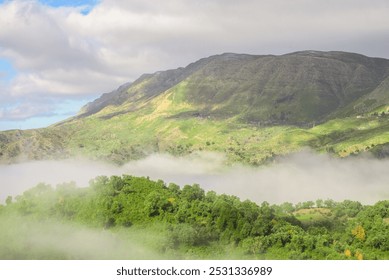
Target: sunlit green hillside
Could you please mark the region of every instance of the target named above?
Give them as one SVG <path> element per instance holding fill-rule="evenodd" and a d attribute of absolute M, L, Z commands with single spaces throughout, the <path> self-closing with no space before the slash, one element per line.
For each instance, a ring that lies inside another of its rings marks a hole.
<path fill-rule="evenodd" d="M 143 75 L 133 83 L 126 84 L 88 104 L 73 118 L 44 129 L 0 132 L 0 159 L 4 162 L 32 159 L 58 158 L 82 155 L 121 163 L 157 152 L 168 152 L 175 155 L 187 154 L 199 150 L 219 151 L 225 153 L 230 161 L 238 161 L 256 165 L 271 161 L 274 157 L 309 147 L 320 152 L 328 152 L 341 157 L 371 151 L 379 157 L 388 155 L 389 131 L 389 60 L 372 58 L 350 53 L 305 51 L 279 56 L 265 56 L 225 54 L 202 59 L 183 68 Z"/>
<path fill-rule="evenodd" d="M 1 136 L 13 140 L 8 143 L 2 143 L 2 156 L 10 160 L 25 159 L 60 158 L 81 155 L 93 158 L 104 159 L 118 163 L 123 163 L 132 159 L 137 159 L 156 152 L 166 152 L 176 155 L 183 155 L 200 150 L 216 151 L 225 153 L 230 161 L 237 161 L 256 165 L 268 162 L 275 156 L 287 154 L 308 147 L 321 152 L 328 152 L 341 157 L 358 154 L 369 151 L 378 156 L 386 156 L 386 145 L 389 141 L 389 113 L 382 113 L 378 115 L 365 115 L 361 117 L 351 117 L 340 119 L 335 119 L 313 127 L 300 127 L 288 125 L 266 126 L 255 126 L 237 122 L 233 119 L 221 120 L 213 120 L 197 118 L 169 119 L 153 113 L 148 114 L 142 110 L 135 114 L 127 115 L 121 115 L 105 120 L 95 116 L 72 121 L 62 125 L 40 130 L 3 132 Z"/>

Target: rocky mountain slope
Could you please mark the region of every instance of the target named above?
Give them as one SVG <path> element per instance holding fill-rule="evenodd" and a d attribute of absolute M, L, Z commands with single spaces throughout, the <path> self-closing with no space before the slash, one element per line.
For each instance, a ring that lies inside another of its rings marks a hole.
<path fill-rule="evenodd" d="M 0 133 L 0 159 L 8 162 L 17 159 L 36 159 L 80 155 L 111 160 L 120 163 L 155 152 L 166 152 L 178 155 L 186 154 L 201 150 L 208 150 L 226 153 L 230 161 L 241 161 L 253 164 L 261 164 L 276 156 L 295 151 L 307 146 L 317 150 L 330 152 L 342 157 L 370 150 L 381 156 L 389 140 L 389 59 L 373 58 L 353 53 L 304 51 L 279 56 L 269 55 L 224 54 L 202 59 L 183 68 L 143 75 L 132 83 L 128 83 L 84 106 L 77 116 L 45 129 L 25 131 L 10 131 Z"/>
<path fill-rule="evenodd" d="M 224 54 L 202 59 L 186 67 L 143 76 L 133 83 L 124 85 L 117 90 L 107 94 L 84 107 L 82 117 L 96 113 L 109 106 L 127 105 L 128 111 L 135 110 L 140 104 L 180 87 L 184 91 L 181 95 L 182 101 L 191 105 L 195 110 L 171 117 L 189 116 L 193 115 L 224 119 L 239 116 L 242 122 L 260 122 L 268 124 L 294 124 L 301 125 L 323 121 L 336 116 L 365 113 L 389 100 L 389 59 L 371 58 L 352 53 L 305 51 L 279 56 L 261 56 L 233 54 Z M 119 111 L 114 114 L 126 113 Z"/>

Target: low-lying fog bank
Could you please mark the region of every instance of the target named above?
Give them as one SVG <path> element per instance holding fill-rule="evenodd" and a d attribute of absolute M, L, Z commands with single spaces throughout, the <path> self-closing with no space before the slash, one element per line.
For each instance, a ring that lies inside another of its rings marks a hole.
<path fill-rule="evenodd" d="M 176 158 L 169 155 L 159 154 L 152 155 L 144 159 L 130 162 L 121 167 L 105 163 L 85 160 L 40 161 L 0 166 L 0 204 L 9 195 L 15 196 L 41 182 L 45 182 L 54 186 L 60 183 L 74 181 L 81 187 L 87 186 L 89 180 L 101 175 L 117 175 L 128 174 L 138 176 L 148 176 L 152 179 L 161 179 L 167 182 L 173 182 L 181 186 L 197 183 L 206 190 L 213 190 L 219 193 L 231 194 L 260 203 L 265 200 L 271 203 L 281 203 L 287 201 L 295 203 L 303 201 L 329 198 L 340 202 L 345 199 L 356 200 L 366 204 L 371 204 L 381 200 L 389 199 L 389 160 L 381 160 L 370 158 L 357 158 L 337 159 L 324 155 L 319 155 L 304 151 L 282 159 L 275 165 L 256 168 L 239 165 L 225 167 L 223 155 L 211 153 L 202 153 L 181 158 Z"/>
<path fill-rule="evenodd" d="M 157 234 L 151 230 L 140 229 L 128 229 L 124 232 L 117 231 L 113 232 L 97 229 L 89 228 L 82 226 L 64 222 L 49 220 L 38 221 L 24 217 L 11 215 L 11 216 L 0 217 L 0 259 L 98 259 L 162 259 L 165 257 L 158 252 L 159 244 L 164 244 L 166 237 Z"/>

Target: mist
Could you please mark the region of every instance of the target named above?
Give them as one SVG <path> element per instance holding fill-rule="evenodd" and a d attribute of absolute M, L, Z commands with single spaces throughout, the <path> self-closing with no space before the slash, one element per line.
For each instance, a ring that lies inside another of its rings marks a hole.
<path fill-rule="evenodd" d="M 116 231 L 107 231 L 100 229 L 87 228 L 87 227 L 64 222 L 49 220 L 38 221 L 17 215 L 0 216 L 0 259 L 163 259 L 169 256 L 164 256 L 159 252 L 161 245 L 166 237 L 145 229 L 128 229 L 124 232 Z"/>
<path fill-rule="evenodd" d="M 13 196 L 17 195 L 41 182 L 45 182 L 54 186 L 61 183 L 73 181 L 80 187 L 86 187 L 91 179 L 101 175 L 118 175 L 127 174 L 137 176 L 147 176 L 154 180 L 161 179 L 167 183 L 173 182 L 181 186 L 198 183 L 203 189 L 237 196 L 243 200 L 248 199 L 258 203 L 266 201 L 272 204 L 278 204 L 286 201 L 294 203 L 311 200 L 322 199 L 332 199 L 336 201 L 342 201 L 346 199 L 359 201 L 365 204 L 372 204 L 380 200 L 389 199 L 389 160 L 382 160 L 371 158 L 348 158 L 344 159 L 334 158 L 327 155 L 318 155 L 308 150 L 279 159 L 273 165 L 258 167 L 250 167 L 238 164 L 234 165 L 226 165 L 226 160 L 222 154 L 205 152 L 178 158 L 164 154 L 155 154 L 141 160 L 129 162 L 121 167 L 106 163 L 87 160 L 39 161 L 10 165 L 0 166 L 0 204 L 9 195 Z"/>

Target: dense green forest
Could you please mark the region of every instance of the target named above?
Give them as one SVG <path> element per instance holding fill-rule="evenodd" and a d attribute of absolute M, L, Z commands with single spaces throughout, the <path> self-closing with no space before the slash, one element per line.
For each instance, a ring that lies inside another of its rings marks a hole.
<path fill-rule="evenodd" d="M 358 202 L 347 200 L 340 202 L 329 200 L 308 201 L 296 204 L 286 202 L 280 205 L 271 205 L 265 201 L 259 205 L 250 201 L 241 201 L 238 197 L 216 193 L 212 191 L 206 192 L 198 185 L 186 185 L 181 188 L 173 183 L 167 184 L 162 181 L 153 181 L 148 178 L 123 175 L 124 176 L 99 177 L 91 181 L 88 188 L 77 188 L 73 182 L 59 185 L 54 188 L 45 184 L 40 184 L 33 188 L 14 198 L 8 196 L 5 205 L 0 205 L 0 259 L 110 259 L 121 258 L 144 259 L 360 259 L 389 259 L 389 201 L 381 201 L 373 205 L 365 206 Z"/>

